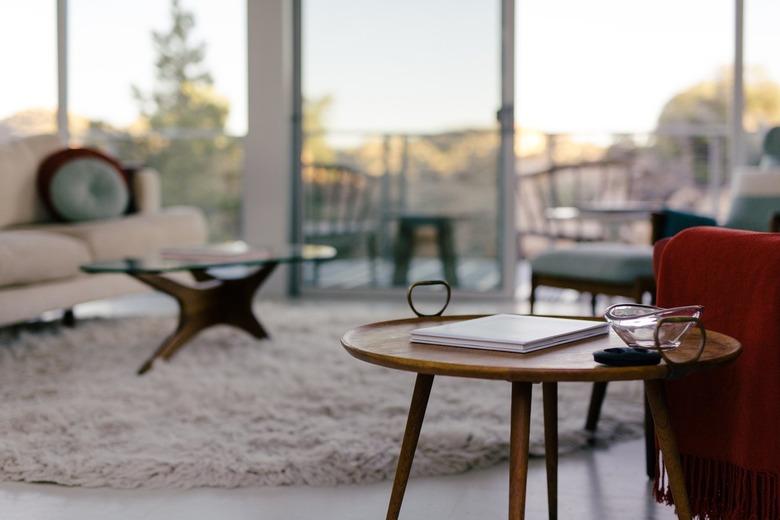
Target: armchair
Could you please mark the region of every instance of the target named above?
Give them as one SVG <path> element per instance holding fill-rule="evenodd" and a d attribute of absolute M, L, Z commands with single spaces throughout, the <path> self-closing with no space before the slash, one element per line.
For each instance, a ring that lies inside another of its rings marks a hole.
<path fill-rule="evenodd" d="M 653 246 L 601 243 L 578 245 L 570 249 L 552 250 L 541 254 L 531 262 L 532 273 L 530 305 L 533 314 L 535 289 L 542 284 L 590 292 L 592 313 L 596 314 L 596 294 L 626 296 L 640 302 L 645 291 L 651 293 L 651 301 L 655 301 L 655 281 L 653 275 Z M 733 186 L 731 208 L 724 227 L 757 231 L 780 231 L 780 173 L 749 168 L 740 171 Z M 663 238 L 673 236 L 687 228 L 702 226 L 718 226 L 715 218 L 667 209 L 652 215 L 652 242 L 656 243 Z M 603 401 L 606 395 L 607 383 L 594 383 L 586 420 L 585 429 L 592 433 L 596 431 Z M 651 477 L 653 470 L 652 455 L 653 441 L 651 420 L 647 415 L 646 422 L 647 473 Z"/>
<path fill-rule="evenodd" d="M 704 305 L 703 323 L 705 327 L 736 337 L 743 346 L 742 354 L 733 364 L 691 375 L 683 379 L 665 382 L 671 422 L 677 440 L 693 515 L 697 518 L 750 519 L 778 518 L 780 514 L 780 452 L 776 449 L 780 410 L 780 326 L 777 316 L 780 305 L 780 235 L 711 228 L 689 229 L 658 244 L 655 251 L 659 304 L 668 307 L 694 303 Z M 655 496 L 658 501 L 672 504 L 673 500 L 663 478 L 663 465 L 656 467 Z M 654 462 L 660 460 L 656 452 Z"/>
<path fill-rule="evenodd" d="M 340 257 L 347 256 L 364 244 L 369 264 L 369 272 L 371 283 L 375 285 L 377 280 L 376 260 L 378 252 L 377 247 L 378 225 L 375 218 L 375 195 L 377 184 L 377 178 L 345 165 L 331 164 L 305 164 L 302 171 L 304 182 L 303 190 L 304 208 L 303 232 L 304 240 L 333 246 L 337 248 Z M 314 284 L 319 283 L 319 263 L 314 264 Z"/>

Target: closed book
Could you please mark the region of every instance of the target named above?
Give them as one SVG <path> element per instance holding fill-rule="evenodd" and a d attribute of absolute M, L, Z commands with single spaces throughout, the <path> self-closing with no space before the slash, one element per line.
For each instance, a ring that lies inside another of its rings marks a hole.
<path fill-rule="evenodd" d="M 507 314 L 498 314 L 480 318 L 413 330 L 411 334 L 411 342 L 524 353 L 609 333 L 609 324 L 605 322 Z"/>

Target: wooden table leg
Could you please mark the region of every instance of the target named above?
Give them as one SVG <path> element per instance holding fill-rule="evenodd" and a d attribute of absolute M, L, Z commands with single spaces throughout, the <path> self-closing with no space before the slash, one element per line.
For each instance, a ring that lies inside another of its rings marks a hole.
<path fill-rule="evenodd" d="M 548 516 L 550 520 L 557 520 L 557 477 L 558 455 L 558 439 L 557 382 L 542 383 L 543 391 L 544 425 L 545 439 L 545 451 L 547 482 L 548 510 Z"/>
<path fill-rule="evenodd" d="M 684 477 L 676 441 L 670 422 L 662 380 L 647 380 L 645 384 L 645 390 L 654 421 L 656 435 L 662 455 L 676 509 L 678 520 L 691 520 L 691 512 Z"/>
<path fill-rule="evenodd" d="M 198 283 L 192 286 L 183 284 L 159 274 L 135 273 L 131 274 L 138 280 L 174 298 L 179 305 L 179 321 L 176 331 L 163 341 L 157 350 L 139 367 L 138 374 L 143 374 L 151 369 L 156 359 L 161 358 L 168 360 L 190 340 L 201 331 L 215 325 L 224 324 L 241 329 L 259 339 L 268 337 L 268 333 L 256 318 L 252 309 L 252 305 L 255 293 L 277 266 L 276 262 L 266 264 L 256 271 L 246 277 L 234 279 L 218 279 L 212 277 L 202 270 L 194 269 L 192 273 Z"/>
<path fill-rule="evenodd" d="M 414 389 L 396 471 L 386 518 L 390 520 L 397 520 L 399 515 L 422 425 L 434 377 L 428 374 L 418 374 Z"/>
<path fill-rule="evenodd" d="M 511 421 L 510 448 L 509 508 L 509 520 L 524 520 L 528 461 L 532 384 L 524 382 L 512 382 Z"/>
<path fill-rule="evenodd" d="M 589 432 L 593 434 L 596 432 L 601 411 L 606 393 L 608 382 L 593 382 L 592 391 L 586 420 L 585 429 Z"/>

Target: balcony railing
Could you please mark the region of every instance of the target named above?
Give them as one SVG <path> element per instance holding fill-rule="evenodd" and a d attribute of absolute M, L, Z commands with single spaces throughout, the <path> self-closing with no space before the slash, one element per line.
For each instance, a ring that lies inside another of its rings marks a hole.
<path fill-rule="evenodd" d="M 489 289 L 499 282 L 499 134 L 497 130 L 472 130 L 426 134 L 354 132 L 331 132 L 305 135 L 303 163 L 315 163 L 324 171 L 337 168 L 356 172 L 376 185 L 366 201 L 365 220 L 375 223 L 378 282 L 367 267 L 362 284 L 391 284 L 397 215 L 404 212 L 445 214 L 457 219 L 455 239 L 463 283 Z M 584 202 L 613 201 L 655 202 L 719 215 L 725 210 L 724 191 L 729 181 L 725 127 L 664 129 L 650 134 L 587 135 L 517 133 L 517 234 L 550 239 L 563 237 L 577 240 L 604 238 L 604 229 L 585 219 L 568 221 L 549 209 L 575 206 Z M 214 241 L 239 237 L 243 149 L 242 138 L 209 131 L 174 131 L 134 135 L 93 130 L 77 138 L 79 143 L 105 147 L 123 160 L 146 164 L 160 169 L 163 181 L 163 197 L 166 204 L 192 204 L 201 207 L 207 214 Z M 415 255 L 431 261 L 431 275 L 438 269 L 435 236 L 423 233 L 419 238 Z M 368 265 L 369 246 L 354 248 L 353 258 Z M 315 211 L 312 200 L 302 200 L 304 214 Z M 315 177 L 303 175 L 304 194 Z"/>

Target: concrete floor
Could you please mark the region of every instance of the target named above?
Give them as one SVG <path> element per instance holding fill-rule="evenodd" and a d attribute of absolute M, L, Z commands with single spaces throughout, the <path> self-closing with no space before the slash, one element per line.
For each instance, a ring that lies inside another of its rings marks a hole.
<path fill-rule="evenodd" d="M 359 520 L 384 518 L 391 482 L 330 488 L 293 487 L 246 489 L 142 490 L 86 489 L 42 484 L 0 483 L 0 518 L 7 520 L 97 520 L 117 519 L 138 520 L 202 519 L 249 520 L 301 520 L 315 518 L 319 520 Z M 675 518 L 673 508 L 656 504 L 650 497 L 650 482 L 643 476 L 642 441 L 632 441 L 604 449 L 584 451 L 561 458 L 559 468 L 559 518 L 585 520 L 658 520 Z M 492 468 L 445 477 L 410 479 L 400 518 L 434 520 L 466 520 L 507 518 L 508 466 L 503 464 Z M 533 459 L 529 468 L 527 516 L 531 520 L 547 518 L 545 473 L 543 459 Z"/>
<path fill-rule="evenodd" d="M 0 482 L 0 520 L 92 520 L 125 519 L 131 520 L 208 519 L 240 520 L 245 519 L 291 520 L 316 518 L 320 520 L 356 520 L 384 518 L 391 482 L 330 488 L 294 487 L 247 489 L 129 490 L 70 488 L 55 485 Z M 603 448 L 586 450 L 560 458 L 559 468 L 559 518 L 589 520 L 642 520 L 675 518 L 673 508 L 655 504 L 650 495 L 650 483 L 644 476 L 643 441 L 638 440 Z M 417 478 L 410 481 L 401 515 L 404 519 L 434 519 L 465 520 L 506 518 L 508 501 L 508 466 L 504 464 L 491 468 L 448 477 Z M 172 302 L 161 297 L 147 295 L 123 301 L 97 304 L 79 310 L 87 314 L 110 314 L 167 313 L 175 310 Z M 547 519 L 546 484 L 543 459 L 532 459 L 529 470 L 526 519 Z M 543 302 L 539 312 L 570 314 L 588 311 L 585 299 L 564 298 L 557 301 Z M 524 311 L 523 306 L 496 302 L 495 311 Z"/>

